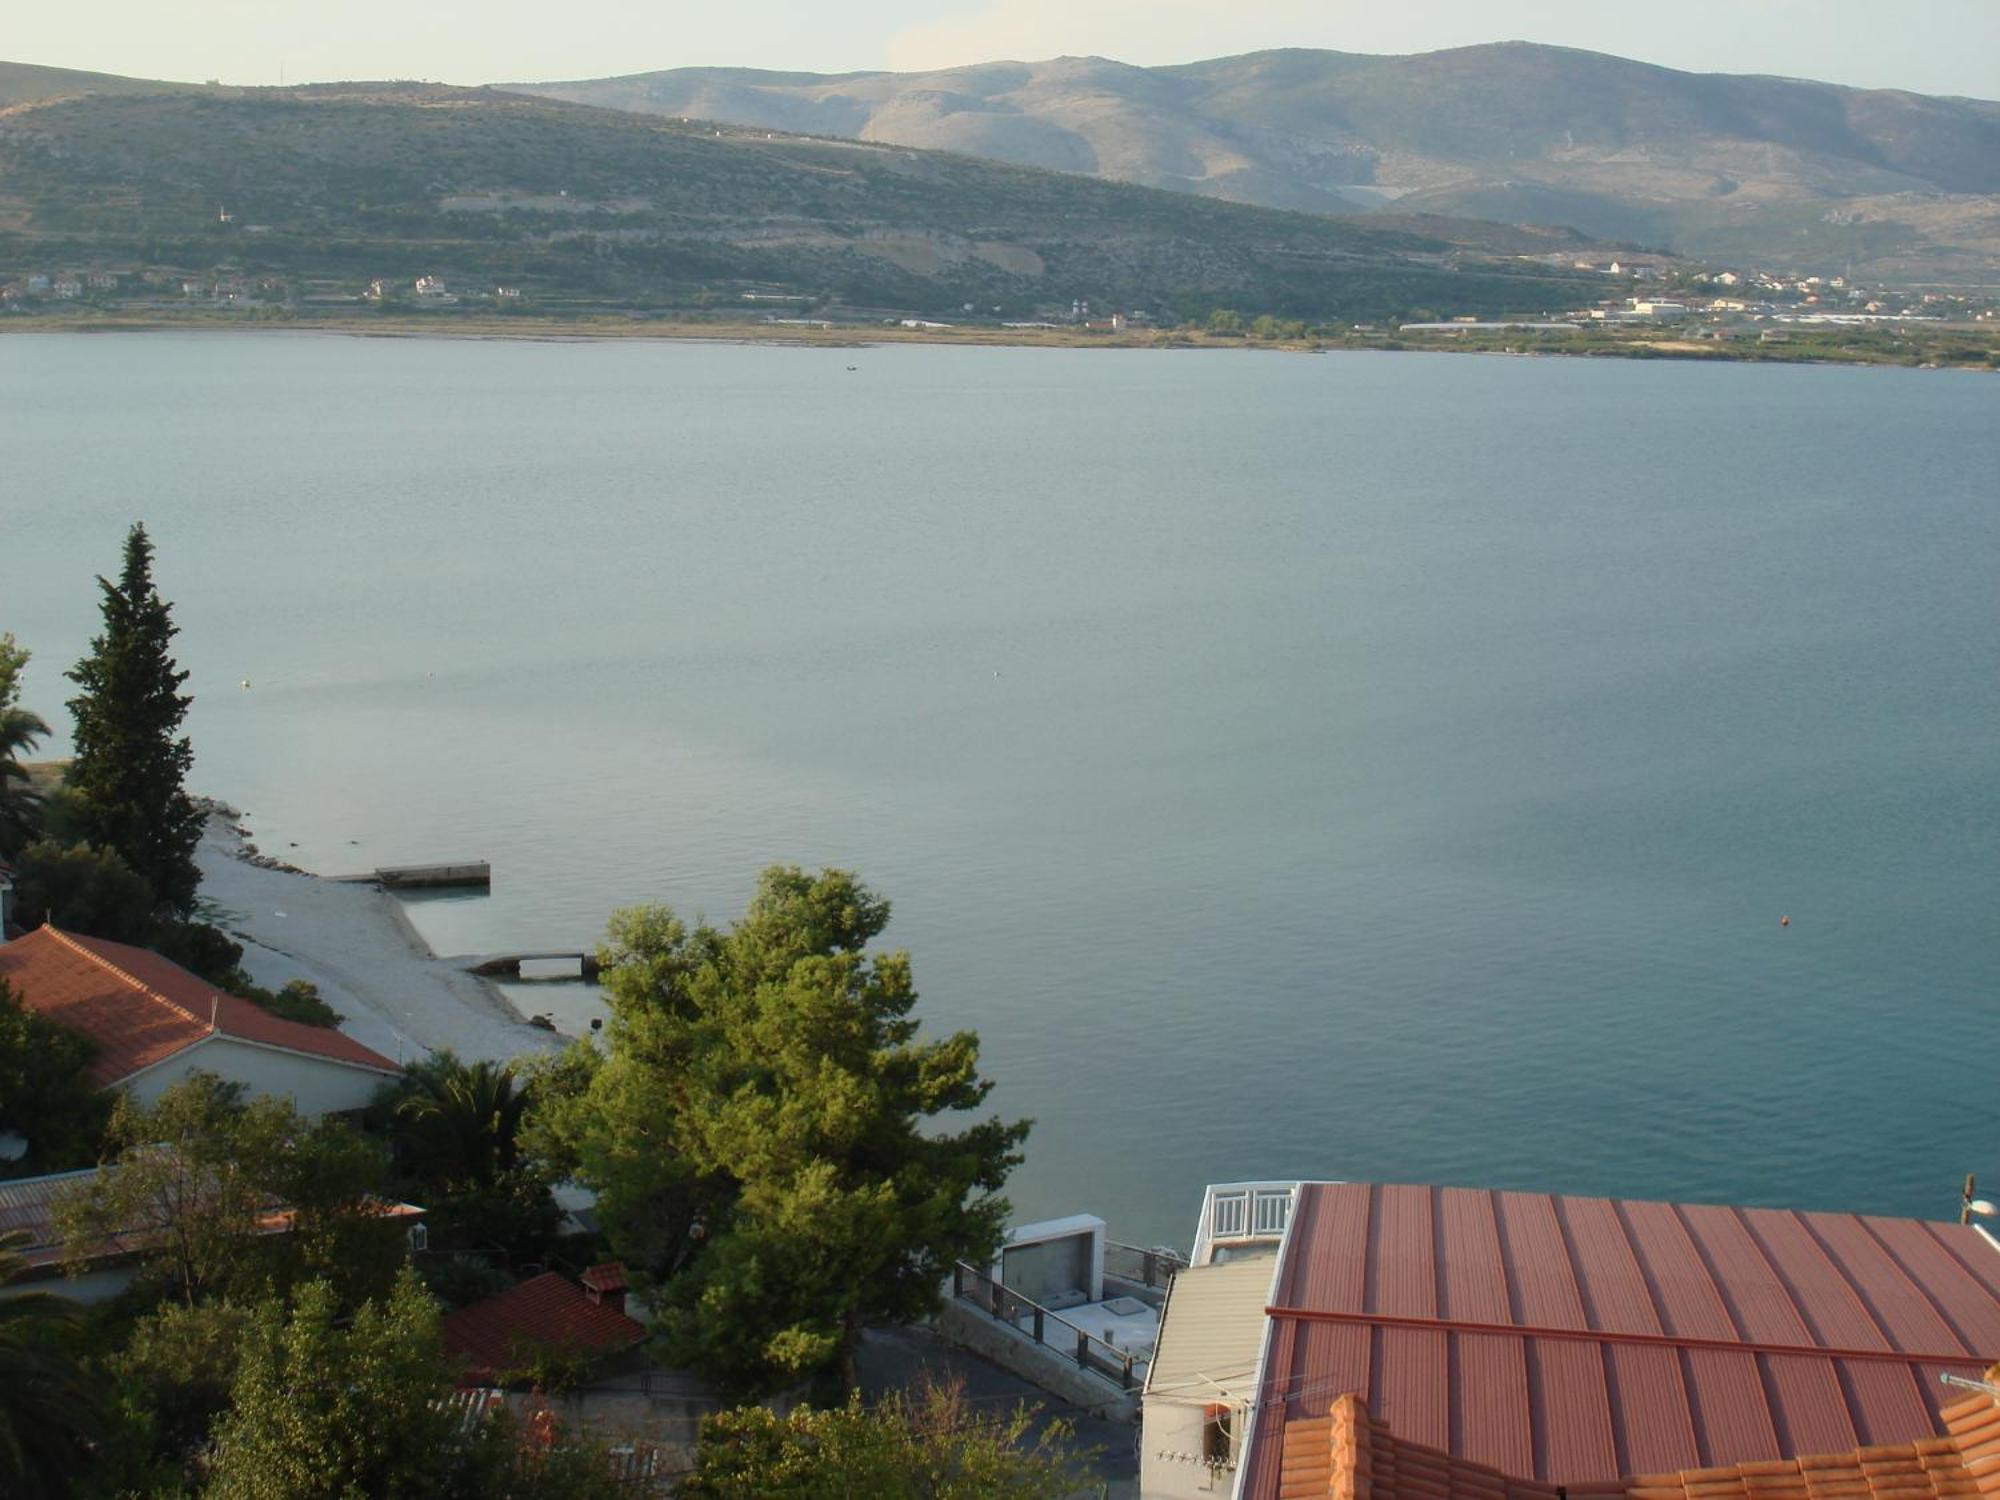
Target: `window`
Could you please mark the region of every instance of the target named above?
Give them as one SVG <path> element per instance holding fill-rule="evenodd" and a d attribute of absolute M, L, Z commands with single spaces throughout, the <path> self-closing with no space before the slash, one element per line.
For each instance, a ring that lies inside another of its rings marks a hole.
<path fill-rule="evenodd" d="M 1234 1409 L 1226 1404 L 1211 1404 L 1206 1409 L 1203 1431 L 1202 1460 L 1212 1468 L 1224 1468 L 1233 1466 L 1233 1443 Z"/>
<path fill-rule="evenodd" d="M 1238 1192 L 1219 1193 L 1214 1196 L 1211 1213 L 1211 1236 L 1215 1239 L 1243 1238 L 1247 1232 L 1249 1197 L 1247 1192 Z"/>

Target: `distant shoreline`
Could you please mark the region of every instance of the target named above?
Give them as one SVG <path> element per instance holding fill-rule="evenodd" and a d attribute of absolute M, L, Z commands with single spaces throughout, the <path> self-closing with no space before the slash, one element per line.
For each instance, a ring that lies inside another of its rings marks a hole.
<path fill-rule="evenodd" d="M 1210 350 L 1312 353 L 1343 351 L 1473 353 L 1580 358 L 1673 359 L 1697 362 L 1819 364 L 2000 371 L 2000 330 L 1919 331 L 1904 335 L 1910 348 L 1886 351 L 1832 333 L 1791 331 L 1786 342 L 1699 341 L 1682 337 L 1602 333 L 1593 329 L 1557 337 L 1486 332 L 1415 334 L 1368 332 L 1333 338 L 1268 340 L 1187 330 L 1128 329 L 1112 333 L 1059 329 L 861 327 L 851 325 L 820 329 L 747 322 L 670 321 L 610 316 L 577 319 L 440 315 L 397 316 L 315 315 L 276 318 L 162 314 L 135 315 L 78 313 L 0 318 L 0 334 L 165 332 L 314 333 L 351 337 L 425 338 L 564 343 L 624 340 L 678 340 L 850 350 L 896 344 L 977 347 Z"/>

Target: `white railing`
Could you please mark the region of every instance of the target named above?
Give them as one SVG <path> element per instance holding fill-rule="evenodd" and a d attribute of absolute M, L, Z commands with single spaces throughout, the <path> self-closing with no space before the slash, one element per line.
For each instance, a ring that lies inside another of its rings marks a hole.
<path fill-rule="evenodd" d="M 1253 1182 L 1210 1186 L 1206 1191 L 1191 1262 L 1194 1266 L 1209 1264 L 1216 1247 L 1282 1239 L 1287 1229 L 1297 1186 L 1295 1182 Z"/>

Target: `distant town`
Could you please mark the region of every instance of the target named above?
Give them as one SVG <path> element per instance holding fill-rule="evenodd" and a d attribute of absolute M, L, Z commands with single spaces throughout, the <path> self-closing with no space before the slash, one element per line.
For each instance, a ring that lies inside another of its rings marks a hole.
<path fill-rule="evenodd" d="M 772 283 L 708 290 L 686 305 L 636 307 L 595 292 L 530 281 L 497 283 L 441 268 L 410 276 L 379 275 L 360 280 L 260 273 L 226 263 L 205 269 L 139 265 L 81 269 L 52 266 L 0 267 L 0 315 L 55 327 L 88 321 L 336 324 L 367 317 L 450 333 L 497 318 L 573 324 L 580 333 L 614 321 L 627 331 L 765 333 L 774 336 L 977 337 L 986 342 L 1256 342 L 1418 347 L 1441 343 L 1560 352 L 1612 349 L 1734 357 L 1786 357 L 1780 346 L 1802 343 L 1802 357 L 1841 352 L 1856 358 L 1903 356 L 1902 362 L 2000 365 L 2000 289 L 1932 288 L 1751 267 L 1704 267 L 1660 254 L 1597 259 L 1543 254 L 1522 261 L 1606 277 L 1608 295 L 1587 304 L 1498 318 L 1439 311 L 1399 321 L 1329 324 L 1223 307 L 1198 320 L 1140 307 L 1110 307 L 1084 296 L 1035 307 L 1028 318 L 966 302 L 952 314 L 857 305 L 834 296 Z M 252 236 L 265 226 L 238 225 L 224 208 L 217 221 Z"/>

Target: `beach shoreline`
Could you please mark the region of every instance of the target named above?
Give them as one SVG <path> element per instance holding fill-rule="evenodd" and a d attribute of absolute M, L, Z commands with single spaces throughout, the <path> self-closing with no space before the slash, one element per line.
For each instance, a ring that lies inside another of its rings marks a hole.
<path fill-rule="evenodd" d="M 915 329 L 844 324 L 822 329 L 743 322 L 700 322 L 604 315 L 572 318 L 500 317 L 460 314 L 358 316 L 348 312 L 259 319 L 165 312 L 125 314 L 85 312 L 0 318 L 0 333 L 285 333 L 364 338 L 553 343 L 672 341 L 856 351 L 893 345 L 1121 350 L 1232 350 L 1270 353 L 1393 352 L 1576 358 L 1661 359 L 1698 363 L 1799 364 L 2000 371 L 2000 346 L 1985 328 L 1963 327 L 1902 331 L 1906 347 L 1891 351 L 1831 330 L 1802 333 L 1784 342 L 1692 340 L 1676 329 L 1607 333 L 1602 327 L 1560 338 L 1504 333 L 1474 337 L 1453 332 L 1407 335 L 1389 329 L 1326 337 L 1262 339 L 1187 329 L 1128 328 L 1117 332 L 1073 329 L 1014 329 L 977 325 Z"/>
<path fill-rule="evenodd" d="M 343 1018 L 340 1031 L 405 1064 L 433 1051 L 448 1049 L 467 1060 L 505 1061 L 559 1049 L 565 1039 L 528 1021 L 497 986 L 435 954 L 393 895 L 370 883 L 331 880 L 257 854 L 233 809 L 214 803 L 195 856 L 202 873 L 201 897 L 211 920 L 245 945 L 241 967 L 256 984 L 275 989 L 293 980 L 308 980 Z"/>

